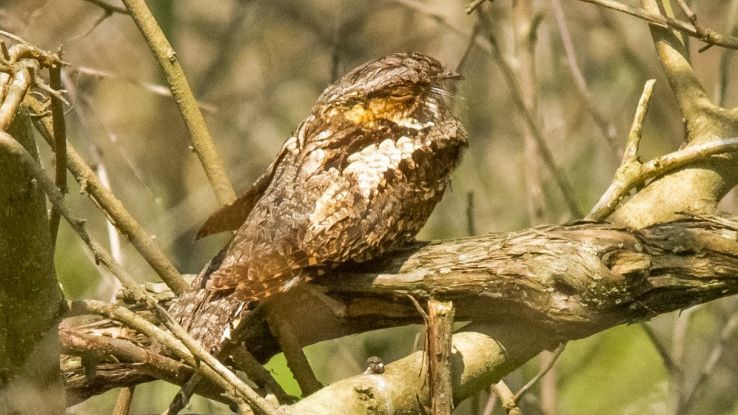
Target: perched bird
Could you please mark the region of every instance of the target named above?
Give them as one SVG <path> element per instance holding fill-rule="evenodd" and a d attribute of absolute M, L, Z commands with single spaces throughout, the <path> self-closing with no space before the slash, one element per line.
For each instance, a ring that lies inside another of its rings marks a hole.
<path fill-rule="evenodd" d="M 357 67 L 332 84 L 321 94 L 309 115 L 286 142 L 268 170 L 244 196 L 214 214 L 201 229 L 199 236 L 238 228 L 233 239 L 198 276 L 173 307 L 173 315 L 196 338 L 212 351 L 220 344 L 230 322 L 238 318 L 248 304 L 260 301 L 326 269 L 349 261 L 362 262 L 413 240 L 440 199 L 467 143 L 465 129 L 447 108 L 445 82 L 460 77 L 448 71 L 435 59 L 418 53 L 394 53 Z"/>

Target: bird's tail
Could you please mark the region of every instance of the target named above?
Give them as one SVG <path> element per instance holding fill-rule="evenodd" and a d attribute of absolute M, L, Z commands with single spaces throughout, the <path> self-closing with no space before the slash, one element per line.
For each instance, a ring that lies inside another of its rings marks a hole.
<path fill-rule="evenodd" d="M 186 290 L 180 296 L 171 308 L 170 313 L 175 320 L 194 338 L 199 341 L 209 352 L 217 352 L 223 340 L 230 335 L 236 323 L 244 313 L 246 304 L 234 297 L 230 291 L 216 291 L 208 290 L 205 286 L 208 278 L 219 266 L 226 250 L 223 250 L 201 271 Z"/>

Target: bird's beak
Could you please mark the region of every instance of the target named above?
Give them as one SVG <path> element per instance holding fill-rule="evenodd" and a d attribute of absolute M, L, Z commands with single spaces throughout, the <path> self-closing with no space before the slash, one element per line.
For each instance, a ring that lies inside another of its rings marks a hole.
<path fill-rule="evenodd" d="M 464 79 L 462 75 L 456 72 L 452 71 L 448 71 L 443 74 L 442 74 L 441 78 L 444 80 L 462 80 Z"/>

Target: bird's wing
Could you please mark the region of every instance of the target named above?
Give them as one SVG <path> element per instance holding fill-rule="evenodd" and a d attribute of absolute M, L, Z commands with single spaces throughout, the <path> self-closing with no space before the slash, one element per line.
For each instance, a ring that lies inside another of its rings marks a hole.
<path fill-rule="evenodd" d="M 296 137 L 291 137 L 282 148 L 274 162 L 268 167 L 266 172 L 259 177 L 252 185 L 247 192 L 234 201 L 222 207 L 210 216 L 208 218 L 199 230 L 196 237 L 198 239 L 213 234 L 228 231 L 233 231 L 238 229 L 246 220 L 256 204 L 261 198 L 273 179 L 277 168 L 280 162 L 289 152 L 294 151 L 293 145 L 296 143 Z"/>
<path fill-rule="evenodd" d="M 261 197 L 271 181 L 272 175 L 272 171 L 268 171 L 261 176 L 255 181 L 247 192 L 234 201 L 228 204 L 223 206 L 215 212 L 211 214 L 199 230 L 196 236 L 197 239 L 213 234 L 228 231 L 236 230 L 246 219 L 256 203 Z"/>

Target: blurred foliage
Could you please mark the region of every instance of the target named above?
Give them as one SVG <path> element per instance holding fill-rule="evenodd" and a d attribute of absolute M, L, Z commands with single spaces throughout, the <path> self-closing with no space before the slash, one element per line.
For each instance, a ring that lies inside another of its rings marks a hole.
<path fill-rule="evenodd" d="M 350 0 L 272 1 L 225 0 L 214 2 L 155 0 L 149 1 L 173 43 L 199 100 L 208 108 L 205 115 L 237 189 L 244 189 L 260 174 L 333 77 L 363 62 L 394 51 L 422 51 L 455 68 L 469 40 L 449 28 L 446 23 L 471 31 L 476 18 L 465 14 L 462 0 L 415 2 L 444 17 L 441 22 L 395 1 Z M 0 27 L 51 51 L 63 44 L 66 59 L 65 86 L 73 103 L 67 114 L 70 140 L 90 164 L 106 166 L 113 190 L 184 272 L 194 273 L 225 243 L 227 235 L 194 241 L 195 229 L 217 205 L 196 157 L 190 152 L 188 136 L 172 99 L 155 93 L 151 85 L 163 83 L 162 76 L 143 39 L 128 16 L 117 14 L 105 17 L 103 10 L 82 0 L 0 0 Z M 467 235 L 467 193 L 473 192 L 477 233 L 509 231 L 536 224 L 527 217 L 522 134 L 525 128 L 499 70 L 482 49 L 474 47 L 462 71 L 465 78 L 454 99 L 456 111 L 469 130 L 471 147 L 454 178 L 453 186 L 419 237 L 423 239 L 459 237 Z M 567 0 L 564 5 L 580 66 L 600 110 L 616 128 L 618 140 L 624 141 L 644 81 L 652 77 L 658 80 L 641 150 L 643 160 L 677 148 L 685 136 L 678 111 L 663 76 L 645 23 L 589 4 Z M 638 326 L 621 327 L 569 345 L 557 367 L 558 414 L 664 414 L 669 376 L 653 346 Z M 539 116 L 555 158 L 577 190 L 579 207 L 587 211 L 605 189 L 618 162 L 575 90 L 549 1 L 530 0 L 543 17 L 537 29 L 536 61 Z M 376 354 L 388 362 L 411 352 L 418 327 L 407 327 L 359 335 L 306 348 L 320 380 L 326 383 L 363 371 L 365 357 Z M 110 299 L 115 285 L 64 225 L 58 239 L 57 272 L 68 297 Z M 692 414 L 738 414 L 738 338 L 731 336 L 722 359 L 698 393 Z M 685 379 L 690 388 L 716 342 L 722 325 L 736 309 L 734 298 L 705 305 L 692 315 L 686 351 Z M 159 413 L 177 388 L 157 382 L 136 388 L 133 413 Z M 703 26 L 731 32 L 736 1 L 700 2 L 695 9 Z M 709 93 L 716 93 L 722 49 L 715 47 L 698 54 L 692 40 L 694 67 Z M 104 217 L 74 186 L 66 201 L 88 220 L 88 229 L 101 243 L 109 240 Z M 491 3 L 496 32 L 512 65 L 517 65 L 511 21 L 511 1 Z M 542 171 L 548 223 L 572 219 L 547 171 Z M 121 256 L 125 267 L 142 281 L 157 279 L 147 265 L 125 241 Z M 110 413 L 115 391 L 73 407 L 71 414 Z M 668 349 L 675 316 L 666 314 L 649 323 Z M 269 365 L 291 394 L 300 392 L 278 356 Z M 538 371 L 534 361 L 507 378 L 515 390 Z M 535 389 L 521 402 L 525 415 L 541 413 Z M 204 413 L 227 412 L 224 407 L 196 399 L 191 410 Z M 465 402 L 456 413 L 478 413 L 488 398 L 484 393 L 473 403 Z M 725 106 L 735 105 L 738 99 L 734 73 L 729 75 Z M 722 206 L 735 214 L 736 199 L 731 194 Z M 49 150 L 41 146 L 45 166 L 54 165 Z"/>

